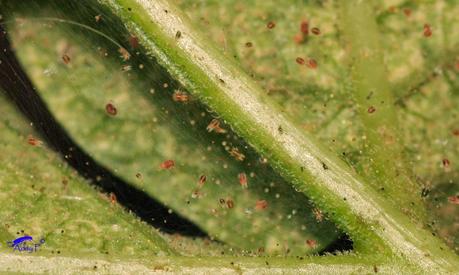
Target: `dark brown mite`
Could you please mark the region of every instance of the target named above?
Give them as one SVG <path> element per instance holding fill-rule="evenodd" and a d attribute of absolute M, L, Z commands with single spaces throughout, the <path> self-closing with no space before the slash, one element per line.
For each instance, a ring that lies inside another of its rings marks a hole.
<path fill-rule="evenodd" d="M 234 201 L 231 199 L 227 199 L 226 202 L 228 208 L 232 209 L 234 206 Z"/>
<path fill-rule="evenodd" d="M 315 27 L 311 29 L 311 32 L 315 35 L 320 35 L 321 33 L 320 29 L 316 27 Z"/>
<path fill-rule="evenodd" d="M 207 179 L 208 178 L 204 175 L 201 175 L 199 179 L 199 183 L 198 181 L 200 187 L 202 187 L 206 181 Z"/>
<path fill-rule="evenodd" d="M 69 64 L 71 60 L 69 56 L 66 54 L 65 53 L 62 57 L 63 62 L 67 65 L 68 64 Z"/>

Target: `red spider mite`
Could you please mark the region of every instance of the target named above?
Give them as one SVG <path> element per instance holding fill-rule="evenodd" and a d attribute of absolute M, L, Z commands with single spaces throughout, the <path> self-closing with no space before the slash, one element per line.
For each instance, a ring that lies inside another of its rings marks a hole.
<path fill-rule="evenodd" d="M 33 146 L 39 146 L 43 143 L 41 141 L 34 137 L 30 135 L 28 137 L 27 143 L 28 141 L 28 145 L 29 144 Z"/>
<path fill-rule="evenodd" d="M 452 131 L 452 134 L 456 136 L 459 136 L 459 129 L 456 129 Z"/>
<path fill-rule="evenodd" d="M 202 187 L 206 181 L 207 179 L 205 175 L 201 175 L 199 179 L 199 186 L 200 186 Z"/>
<path fill-rule="evenodd" d="M 307 20 L 303 20 L 300 25 L 300 30 L 303 35 L 307 36 L 309 33 L 309 22 Z"/>
<path fill-rule="evenodd" d="M 115 204 L 117 202 L 117 198 L 115 194 L 111 192 L 109 195 L 110 200 L 111 204 Z"/>
<path fill-rule="evenodd" d="M 317 242 L 315 240 L 309 239 L 306 241 L 306 244 L 311 248 L 316 248 L 317 246 Z"/>
<path fill-rule="evenodd" d="M 105 109 L 108 114 L 113 116 L 117 115 L 117 109 L 112 103 L 108 103 L 107 105 L 106 103 Z"/>
<path fill-rule="evenodd" d="M 410 17 L 411 15 L 411 10 L 407 8 L 405 9 L 403 9 L 403 13 L 404 13 L 406 17 Z"/>
<path fill-rule="evenodd" d="M 293 37 L 295 43 L 298 44 L 302 44 L 300 43 L 304 42 L 304 35 L 301 33 L 299 33 L 295 35 L 294 38 Z"/>
<path fill-rule="evenodd" d="M 244 188 L 247 188 L 248 186 L 247 177 L 245 173 L 239 173 L 238 176 L 239 181 L 240 185 Z"/>
<path fill-rule="evenodd" d="M 450 161 L 449 160 L 445 158 L 445 159 L 442 160 L 442 163 L 445 168 L 449 167 L 450 165 Z"/>
<path fill-rule="evenodd" d="M 316 69 L 318 65 L 316 60 L 311 58 L 308 60 L 308 62 L 307 66 L 312 69 Z"/>
<path fill-rule="evenodd" d="M 189 95 L 187 93 L 177 90 L 175 90 L 172 96 L 173 100 L 177 102 L 187 102 L 189 99 Z"/>
<path fill-rule="evenodd" d="M 164 161 L 164 162 L 160 164 L 160 168 L 162 169 L 166 169 L 167 170 L 173 168 L 175 166 L 175 162 L 172 160 L 168 160 Z"/>
<path fill-rule="evenodd" d="M 98 22 L 102 19 L 102 15 L 96 15 L 95 18 L 96 22 Z"/>
<path fill-rule="evenodd" d="M 448 202 L 454 204 L 459 205 L 459 196 L 455 195 L 457 196 L 449 196 L 448 198 Z"/>
<path fill-rule="evenodd" d="M 297 62 L 300 66 L 301 65 L 305 64 L 305 60 L 303 58 L 299 57 L 296 58 L 296 64 Z"/>
<path fill-rule="evenodd" d="M 259 200 L 256 202 L 255 209 L 258 210 L 263 210 L 267 208 L 268 206 L 268 202 L 265 200 Z"/>
<path fill-rule="evenodd" d="M 267 23 L 267 28 L 269 29 L 273 29 L 275 27 L 275 23 L 272 21 L 271 21 Z"/>
<path fill-rule="evenodd" d="M 377 109 L 373 106 L 370 106 L 367 111 L 369 114 L 370 112 L 370 114 L 375 112 L 376 110 Z"/>
<path fill-rule="evenodd" d="M 131 47 L 134 49 L 138 48 L 139 44 L 138 38 L 136 36 L 132 35 L 130 35 L 128 40 Z"/>
<path fill-rule="evenodd" d="M 321 33 L 320 29 L 316 27 L 315 27 L 311 29 L 311 32 L 315 35 L 320 35 Z"/>
<path fill-rule="evenodd" d="M 432 34 L 432 30 L 429 24 L 424 24 L 424 28 L 423 35 L 426 37 L 430 37 Z"/>

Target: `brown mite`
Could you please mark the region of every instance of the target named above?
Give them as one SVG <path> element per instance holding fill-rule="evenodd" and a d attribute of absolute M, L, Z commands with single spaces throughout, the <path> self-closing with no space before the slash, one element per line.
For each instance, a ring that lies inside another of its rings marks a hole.
<path fill-rule="evenodd" d="M 69 64 L 71 60 L 69 56 L 66 54 L 65 53 L 62 57 L 63 62 L 67 65 L 68 64 Z"/>
<path fill-rule="evenodd" d="M 234 201 L 231 199 L 227 199 L 226 202 L 228 208 L 231 209 L 234 207 Z"/>
<path fill-rule="evenodd" d="M 112 116 L 118 115 L 117 114 L 117 109 L 112 103 L 108 103 L 107 105 L 106 103 L 105 109 L 107 113 L 108 114 Z"/>
<path fill-rule="evenodd" d="M 202 187 L 206 181 L 207 179 L 205 175 L 201 175 L 198 182 L 199 186 Z"/>
<path fill-rule="evenodd" d="M 443 166 L 446 168 L 448 168 L 450 165 L 450 161 L 448 159 L 444 158 L 442 161 Z"/>
<path fill-rule="evenodd" d="M 311 29 L 311 32 L 315 35 L 320 35 L 321 33 L 320 29 L 316 27 L 315 27 Z"/>
<path fill-rule="evenodd" d="M 304 65 L 305 64 L 305 60 L 303 58 L 299 57 L 296 58 L 296 63 L 300 65 Z"/>
<path fill-rule="evenodd" d="M 263 210 L 267 208 L 268 206 L 268 202 L 265 200 L 260 200 L 256 201 L 255 209 L 261 211 L 259 210 Z"/>

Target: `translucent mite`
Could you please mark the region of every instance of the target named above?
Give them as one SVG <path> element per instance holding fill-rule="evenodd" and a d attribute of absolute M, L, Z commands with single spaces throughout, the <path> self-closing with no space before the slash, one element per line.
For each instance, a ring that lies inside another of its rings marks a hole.
<path fill-rule="evenodd" d="M 172 96 L 172 99 L 176 102 L 188 102 L 189 100 L 189 95 L 186 93 L 179 90 L 175 90 Z"/>
<path fill-rule="evenodd" d="M 227 131 L 220 127 L 220 121 L 218 119 L 214 119 L 208 124 L 207 128 L 206 128 L 208 132 L 225 133 Z"/>
<path fill-rule="evenodd" d="M 233 148 L 235 147 L 231 148 L 230 152 L 229 152 L 231 156 L 233 156 L 236 160 L 241 161 L 243 161 L 245 159 L 245 155 L 239 152 L 238 148 Z"/>
<path fill-rule="evenodd" d="M 118 53 L 119 52 L 121 57 L 122 57 L 124 61 L 126 61 L 130 59 L 130 55 L 128 51 L 124 48 L 122 47 L 118 49 Z"/>

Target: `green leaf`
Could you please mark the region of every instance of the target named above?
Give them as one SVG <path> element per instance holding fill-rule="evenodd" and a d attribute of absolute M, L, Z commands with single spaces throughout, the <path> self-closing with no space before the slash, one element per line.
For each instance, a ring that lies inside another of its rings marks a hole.
<path fill-rule="evenodd" d="M 2 113 L 0 127 L 2 133 L 0 163 L 0 186 L 2 195 L 0 215 L 2 219 L 1 232 L 2 253 L 12 252 L 13 248 L 5 246 L 7 242 L 24 235 L 31 235 L 36 243 L 42 238 L 46 241 L 35 254 L 49 256 L 57 255 L 66 256 L 82 255 L 87 257 L 94 256 L 99 258 L 116 257 L 127 259 L 175 254 L 161 237 L 150 227 L 117 205 L 111 203 L 109 197 L 92 188 L 54 153 L 43 144 L 31 145 L 34 141 L 40 143 L 35 132 L 1 95 L 0 102 Z"/>
<path fill-rule="evenodd" d="M 274 172 L 267 162 L 231 131 L 229 125 L 221 125 L 225 133 L 209 132 L 205 129 L 214 117 L 194 98 L 185 103 L 174 102 L 172 98 L 177 89 L 185 90 L 162 71 L 154 61 L 141 54 L 141 49 L 130 49 L 133 55 L 124 63 L 118 53 L 119 47 L 93 31 L 87 32 L 77 27 L 82 33 L 81 37 L 67 35 L 72 29 L 68 29 L 70 21 L 37 18 L 28 23 L 23 20 L 21 25 L 11 32 L 18 54 L 53 113 L 80 145 L 97 160 L 123 178 L 162 202 L 173 211 L 186 216 L 208 232 L 211 237 L 252 253 L 264 251 L 270 254 L 287 252 L 291 255 L 301 255 L 322 250 L 336 238 L 340 232 L 324 217 L 317 218 L 312 206 L 304 195 L 296 191 Z M 97 30 L 109 36 L 129 37 L 129 33 L 118 34 L 101 25 Z M 117 116 L 108 115 L 104 107 L 111 102 L 117 109 Z M 169 170 L 160 168 L 161 163 L 170 159 L 174 160 L 175 167 Z M 239 176 L 242 172 L 247 177 L 248 188 L 241 187 Z M 257 209 L 257 201 L 267 201 L 267 209 Z M 206 182 L 201 186 L 198 182 L 201 175 L 207 176 Z M 49 40 L 56 42 L 56 48 L 46 46 Z M 103 61 L 100 53 L 114 57 Z M 159 73 L 154 82 L 146 77 Z M 309 246 L 305 240 L 314 240 L 317 245 Z M 71 60 L 66 64 L 61 58 L 65 55 Z M 104 13 L 103 21 L 110 21 L 108 14 Z M 32 37 L 21 38 L 31 32 L 36 34 Z M 37 29 L 37 22 L 45 25 Z M 28 57 L 39 56 L 39 60 Z M 236 157 L 235 150 L 242 155 Z M 120 33 L 123 29 L 115 29 Z"/>
<path fill-rule="evenodd" d="M 350 258 L 346 256 L 318 258 L 314 257 L 307 259 L 307 263 L 318 263 L 318 266 L 310 264 L 307 270 L 301 269 L 301 264 L 295 265 L 298 269 L 290 272 L 306 271 L 317 272 L 333 272 L 345 270 L 343 264 L 349 264 L 354 272 L 361 272 L 371 270 L 376 273 L 380 267 L 384 271 L 395 273 L 412 273 L 437 272 L 441 270 L 445 272 L 456 272 L 458 265 L 457 256 L 446 248 L 433 234 L 426 222 L 422 206 L 422 201 L 417 194 L 424 194 L 424 189 L 421 193 L 421 184 L 415 184 L 416 178 L 405 165 L 405 150 L 414 157 L 413 148 L 419 145 L 394 146 L 388 149 L 384 147 L 384 139 L 380 139 L 379 126 L 390 127 L 391 135 L 405 135 L 414 128 L 407 126 L 409 120 L 403 121 L 403 126 L 399 128 L 395 127 L 396 116 L 406 117 L 415 114 L 418 118 L 425 119 L 424 115 L 419 113 L 425 106 L 419 108 L 410 106 L 405 112 L 393 107 L 381 107 L 390 115 L 386 117 L 377 114 L 375 121 L 365 116 L 367 89 L 377 88 L 378 92 L 377 98 L 390 102 L 394 100 L 388 90 L 393 86 L 386 80 L 395 78 L 390 73 L 387 77 L 384 70 L 376 67 L 386 61 L 385 53 L 379 47 L 379 43 L 384 43 L 387 49 L 391 46 L 390 42 L 381 39 L 376 21 L 380 24 L 384 24 L 382 28 L 388 28 L 393 21 L 385 9 L 392 10 L 384 4 L 368 1 L 351 1 L 338 5 L 341 10 L 341 17 L 330 21 L 342 28 L 348 40 L 341 40 L 346 48 L 352 43 L 351 51 L 344 54 L 339 46 L 338 33 L 330 38 L 333 55 L 339 57 L 336 62 L 323 56 L 326 70 L 330 73 L 331 85 L 325 85 L 319 82 L 307 88 L 303 88 L 300 76 L 292 84 L 285 85 L 286 89 L 304 89 L 307 94 L 317 91 L 312 100 L 311 106 L 317 106 L 328 99 L 321 99 L 317 94 L 326 93 L 336 89 L 337 99 L 338 104 L 334 106 L 328 114 L 324 111 L 323 123 L 326 129 L 309 131 L 314 133 L 315 138 L 298 126 L 309 117 L 313 117 L 310 126 L 321 120 L 308 115 L 308 108 L 300 109 L 305 97 L 285 96 L 273 97 L 281 106 L 275 105 L 257 85 L 252 77 L 246 76 L 236 64 L 227 58 L 233 59 L 232 55 L 225 57 L 209 43 L 205 39 L 176 7 L 168 1 L 118 0 L 105 1 L 101 0 L 97 3 L 109 9 L 103 15 L 107 20 L 110 36 L 105 36 L 118 46 L 123 46 L 117 41 L 129 40 L 118 32 L 121 24 L 129 30 L 130 35 L 135 35 L 153 60 L 158 62 L 162 68 L 156 67 L 155 71 L 144 70 L 138 79 L 130 73 L 125 73 L 135 85 L 126 85 L 121 79 L 118 83 L 122 90 L 125 84 L 129 89 L 143 91 L 143 98 L 147 98 L 148 91 L 154 86 L 155 95 L 150 97 L 162 103 L 158 105 L 149 103 L 142 104 L 139 96 L 129 93 L 129 100 L 118 99 L 122 107 L 126 106 L 126 110 L 141 106 L 143 111 L 148 110 L 147 116 L 162 112 L 166 113 L 158 116 L 160 121 L 170 115 L 169 109 L 176 111 L 172 114 L 180 119 L 161 123 L 161 129 L 167 125 L 167 129 L 174 129 L 161 134 L 168 137 L 172 133 L 178 133 L 179 137 L 174 136 L 173 145 L 183 149 L 179 151 L 156 150 L 158 155 L 162 155 L 164 159 L 170 159 L 169 155 L 179 155 L 186 151 L 184 155 L 189 156 L 194 151 L 185 146 L 181 147 L 183 143 L 199 144 L 193 137 L 197 135 L 205 140 L 212 140 L 204 130 L 207 123 L 195 120 L 196 130 L 189 135 L 183 129 L 194 129 L 188 123 L 195 111 L 210 108 L 214 115 L 218 117 L 225 129 L 230 129 L 238 134 L 238 140 L 231 142 L 244 149 L 248 160 L 256 161 L 258 157 L 255 151 L 268 161 L 270 167 L 259 164 L 261 168 L 257 168 L 263 176 L 278 173 L 297 190 L 305 194 L 337 224 L 340 229 L 347 232 L 352 238 L 354 242 L 354 253 Z M 73 97 L 60 101 L 49 95 L 47 100 L 57 114 L 72 132 L 73 136 L 79 136 L 78 125 L 72 127 L 69 122 L 78 120 L 68 114 L 68 110 L 92 110 L 88 124 L 95 117 L 104 118 L 89 124 L 95 125 L 91 133 L 83 133 L 78 141 L 86 139 L 84 146 L 90 150 L 96 152 L 96 158 L 114 168 L 114 172 L 141 186 L 146 183 L 137 181 L 133 178 L 134 172 L 148 166 L 144 161 L 129 160 L 125 161 L 128 154 L 121 148 L 105 153 L 103 149 L 104 142 L 92 148 L 88 138 L 97 136 L 91 134 L 100 130 L 100 125 L 111 125 L 101 130 L 110 133 L 110 140 L 118 136 L 117 130 L 121 129 L 126 125 L 146 125 L 146 129 L 155 129 L 147 119 L 136 120 L 141 112 L 132 111 L 125 117 L 122 112 L 116 117 L 118 121 L 103 114 L 103 105 L 108 101 L 100 92 L 96 92 L 96 96 L 90 95 L 85 96 L 89 100 L 89 104 Z M 157 170 L 154 176 L 160 179 L 169 180 L 168 175 L 181 176 L 184 170 L 205 169 L 209 165 L 201 166 L 202 163 L 192 161 L 178 163 L 175 170 L 167 171 Z M 190 103 L 179 105 L 178 103 L 166 105 L 169 95 L 160 88 L 165 88 L 164 79 L 172 81 L 167 83 L 167 88 L 176 88 L 190 93 L 194 99 Z M 87 18 L 81 22 L 91 22 L 93 15 L 81 6 L 72 3 L 53 7 L 66 15 L 70 14 Z M 271 3 L 261 6 L 269 13 L 254 13 L 263 21 L 281 20 L 282 16 L 276 10 L 278 6 Z M 246 259 L 235 257 L 246 263 L 239 266 L 234 266 L 235 262 L 230 263 L 232 269 L 237 272 L 244 271 L 249 266 L 257 268 L 261 272 L 266 272 L 264 268 L 260 269 L 264 258 Z M 190 260 L 191 265 L 199 265 L 198 269 L 209 267 L 209 261 L 223 268 L 222 258 L 211 258 L 197 257 Z M 359 135 L 357 144 L 350 144 L 344 140 L 332 145 L 328 142 L 323 142 L 330 132 L 340 134 L 353 141 L 352 135 Z M 343 122 L 337 131 L 329 130 L 328 126 L 340 125 L 337 118 L 356 119 L 354 112 L 360 110 L 360 117 L 361 123 L 348 127 Z M 419 40 L 420 47 L 428 53 L 433 51 L 432 45 L 438 45 L 438 39 Z M 289 271 L 289 267 L 296 260 L 287 257 L 276 263 L 276 267 L 284 268 L 280 271 Z M 120 144 L 129 144 L 128 133 L 140 131 L 133 126 L 120 134 Z M 264 29 L 260 34 L 262 43 L 270 44 L 270 41 L 277 41 L 270 38 L 269 30 Z M 232 242 L 245 245 L 237 235 L 222 236 L 217 233 L 214 235 L 222 239 L 227 238 Z M 228 167 L 229 174 L 225 179 L 232 180 L 237 172 L 238 162 Z M 344 61 L 342 57 L 350 54 L 351 69 L 337 65 Z M 442 81 L 446 82 L 449 87 L 454 87 L 454 79 L 449 71 Z M 345 145 L 346 151 L 350 150 L 352 154 L 339 158 L 331 151 L 341 152 Z M 80 24 L 83 28 L 91 28 L 97 32 L 97 23 L 84 24 L 69 22 L 74 25 Z M 199 222 L 206 221 L 208 217 L 196 217 L 192 211 L 185 214 Z M 317 44 L 311 43 L 309 39 L 306 43 L 315 45 L 311 48 L 313 53 L 322 46 L 320 40 L 315 40 Z M 170 257 L 167 261 L 173 262 L 172 269 L 174 264 L 183 264 L 183 258 Z M 454 36 L 449 36 L 441 42 L 445 45 L 453 45 Z M 370 57 L 360 52 L 370 46 L 375 54 Z M 234 138 L 233 132 L 229 132 L 229 137 L 216 135 L 214 139 L 221 138 L 216 144 L 227 138 Z M 278 209 L 291 210 L 289 203 L 280 203 Z M 173 196 L 169 202 L 174 210 L 181 208 L 186 213 L 186 208 L 171 205 L 175 203 Z M 188 115 L 178 116 L 175 114 L 183 114 L 181 109 L 195 110 Z M 135 155 L 150 161 L 151 156 L 143 157 L 142 150 L 138 150 Z M 144 86 L 137 84 L 143 79 L 149 79 L 152 83 Z M 447 23 L 445 18 L 443 22 L 443 30 L 451 29 L 452 24 Z M 221 163 L 217 163 L 213 171 L 220 175 Z M 345 102 L 346 98 L 351 96 L 351 91 L 354 92 L 354 102 Z M 137 140 L 135 148 L 139 148 L 148 142 Z M 403 66 L 396 62 L 392 62 L 389 66 L 398 67 L 402 71 Z M 410 133 L 405 143 L 418 139 Z M 154 108 L 162 104 L 172 108 L 164 110 Z M 132 61 L 144 62 L 144 57 L 137 59 L 131 53 Z M 84 2 L 91 9 L 96 7 L 95 2 Z M 259 7 L 259 2 L 249 0 L 249 5 Z M 321 2 L 320 5 L 328 5 L 328 11 L 332 10 L 330 2 Z M 436 7 L 439 11 L 446 6 L 446 1 Z M 291 114 L 285 113 L 287 106 L 293 106 Z M 403 179 L 399 177 L 394 167 L 401 170 Z M 200 156 L 206 151 L 205 146 L 196 154 Z M 219 154 L 228 158 L 224 147 Z M 112 20 L 111 12 L 122 21 Z M 322 72 L 318 72 L 316 76 L 324 80 Z M 269 56 L 260 62 L 268 62 L 272 60 Z M 268 84 L 261 82 L 269 92 L 269 79 Z M 234 6 L 234 11 L 240 11 L 241 6 Z M 281 28 L 285 30 L 288 25 L 280 23 Z M 107 53 L 115 53 L 115 49 L 107 49 Z M 285 61 L 286 68 L 291 69 L 291 64 Z M 277 84 L 284 83 L 278 79 L 272 81 Z M 444 166 L 449 166 L 449 161 L 443 160 Z M 282 58 L 288 57 L 290 53 L 283 53 Z M 352 81 L 346 78 L 347 74 L 352 75 Z M 210 232 L 217 227 L 207 226 Z M 155 190 L 143 187 L 153 194 Z M 30 62 L 28 66 L 33 69 L 34 63 Z M 168 144 L 161 139 L 158 144 Z M 403 37 L 403 34 L 396 34 L 396 38 Z M 411 6 L 408 2 L 399 6 Z M 446 96 L 443 88 L 440 96 Z M 401 138 L 395 137 L 396 141 L 401 143 Z M 349 167 L 342 159 L 354 166 Z M 282 181 L 278 176 L 272 176 L 277 180 Z M 387 192 L 382 192 L 381 185 L 385 188 Z M 61 103 L 64 110 L 58 110 Z M 349 105 L 357 104 L 350 110 Z M 265 190 L 260 189 L 258 193 L 262 194 Z M 89 108 L 93 101 L 97 104 Z M 265 68 L 262 66 L 254 66 L 254 68 Z M 157 158 L 155 166 L 161 161 Z M 209 116 L 208 112 L 204 112 L 205 117 Z M 296 116 L 290 121 L 290 115 Z M 299 104 L 294 100 L 300 98 Z M 146 65 L 134 62 L 135 65 Z M 428 110 L 431 105 L 425 104 Z M 289 190 L 284 182 L 283 187 Z M 25 53 L 23 59 L 28 60 Z M 81 109 L 78 108 L 77 104 L 81 104 Z M 409 166 L 416 161 L 410 161 Z M 255 173 L 257 179 L 260 173 Z M 226 48 L 228 43 L 223 42 Z M 98 84 L 94 81 L 97 90 Z M 317 142 L 316 137 L 322 140 Z M 125 66 L 123 71 L 128 71 Z M 446 94 L 451 90 L 446 89 Z M 347 127 L 350 129 L 339 130 Z M 219 195 L 216 190 L 214 195 Z M 300 194 L 295 194 L 304 199 Z M 325 148 L 330 146 L 332 150 Z M 414 204 L 413 210 L 410 204 Z M 267 239 L 263 237 L 261 242 Z M 15 260 L 9 260 L 9 264 Z M 168 73 L 174 80 L 169 78 Z M 307 5 L 311 7 L 316 4 Z M 362 136 L 369 137 L 368 140 Z M 134 164 L 138 166 L 129 167 Z M 30 9 L 32 5 L 26 7 Z M 43 87 L 47 87 L 44 82 Z M 153 262 L 157 261 L 156 257 Z"/>

